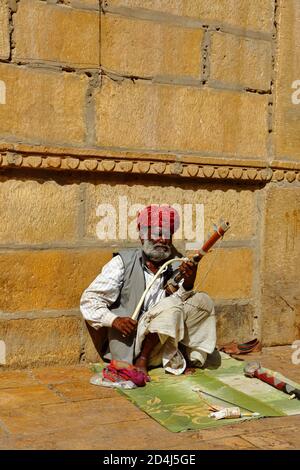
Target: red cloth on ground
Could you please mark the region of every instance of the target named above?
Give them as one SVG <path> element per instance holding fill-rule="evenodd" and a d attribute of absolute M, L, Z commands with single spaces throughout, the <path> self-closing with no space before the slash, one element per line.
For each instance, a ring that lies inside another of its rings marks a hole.
<path fill-rule="evenodd" d="M 118 382 L 121 378 L 121 380 L 132 381 L 136 385 L 140 387 L 145 386 L 150 380 L 149 376 L 142 371 L 138 369 L 132 365 L 124 361 L 112 360 L 107 367 L 103 368 L 102 374 L 104 378 L 113 382 Z"/>

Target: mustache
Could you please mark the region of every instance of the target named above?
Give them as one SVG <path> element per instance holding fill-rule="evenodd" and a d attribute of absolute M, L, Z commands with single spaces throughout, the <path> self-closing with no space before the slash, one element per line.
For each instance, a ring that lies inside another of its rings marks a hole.
<path fill-rule="evenodd" d="M 161 261 L 168 258 L 171 254 L 171 249 L 170 245 L 167 245 L 159 242 L 154 244 L 152 241 L 149 240 L 144 242 L 143 249 L 144 252 L 148 257 L 154 261 Z"/>

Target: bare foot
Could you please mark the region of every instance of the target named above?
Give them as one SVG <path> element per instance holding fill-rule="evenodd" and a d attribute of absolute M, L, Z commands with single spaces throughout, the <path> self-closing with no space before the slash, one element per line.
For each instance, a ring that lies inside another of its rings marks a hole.
<path fill-rule="evenodd" d="M 135 361 L 134 365 L 135 367 L 143 372 L 147 375 L 148 375 L 147 364 L 147 358 L 141 356 Z"/>
<path fill-rule="evenodd" d="M 196 372 L 196 368 L 192 367 L 187 367 L 184 372 L 184 375 L 191 375 L 195 373 Z"/>

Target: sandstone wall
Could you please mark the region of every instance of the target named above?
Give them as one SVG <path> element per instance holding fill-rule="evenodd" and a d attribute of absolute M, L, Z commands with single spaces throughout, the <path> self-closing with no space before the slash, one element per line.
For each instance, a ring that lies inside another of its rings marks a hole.
<path fill-rule="evenodd" d="M 296 81 L 300 79 L 300 0 L 233 0 L 208 2 L 204 0 L 103 0 L 101 15 L 98 0 L 2 0 L 0 6 L 0 286 L 0 338 L 6 341 L 8 366 L 16 367 L 52 363 L 73 363 L 97 359 L 78 309 L 81 293 L 117 249 L 135 244 L 124 237 L 100 240 L 97 236 L 98 205 L 110 203 L 116 210 L 118 232 L 123 214 L 119 212 L 120 198 L 126 198 L 128 205 L 153 203 L 204 204 L 205 234 L 221 215 L 230 221 L 231 228 L 221 245 L 201 262 L 197 283 L 215 299 L 218 313 L 218 337 L 220 342 L 260 337 L 265 345 L 290 343 L 300 336 L 299 266 L 300 262 L 300 164 L 299 160 L 300 104 L 295 103 Z M 179 240 L 178 247 L 184 249 L 184 242 Z"/>

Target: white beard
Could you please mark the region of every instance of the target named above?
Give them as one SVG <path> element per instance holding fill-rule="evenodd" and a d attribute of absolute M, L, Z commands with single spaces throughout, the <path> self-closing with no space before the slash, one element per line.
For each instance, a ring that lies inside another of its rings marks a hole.
<path fill-rule="evenodd" d="M 145 254 L 151 261 L 156 262 L 160 262 L 169 258 L 172 252 L 171 247 L 170 245 L 167 245 L 159 243 L 155 243 L 151 240 L 150 240 L 145 239 L 143 244 L 142 249 Z"/>

